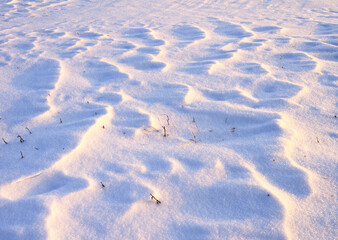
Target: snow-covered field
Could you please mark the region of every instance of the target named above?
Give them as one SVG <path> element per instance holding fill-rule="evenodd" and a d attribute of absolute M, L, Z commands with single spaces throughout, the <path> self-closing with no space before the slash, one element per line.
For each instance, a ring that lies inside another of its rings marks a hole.
<path fill-rule="evenodd" d="M 156 1 L 124 0 L 0 0 L 0 239 L 179 239 L 313 239 L 332 240 L 337 238 L 337 149 L 338 18 L 338 6 L 335 0 L 162 0 Z"/>

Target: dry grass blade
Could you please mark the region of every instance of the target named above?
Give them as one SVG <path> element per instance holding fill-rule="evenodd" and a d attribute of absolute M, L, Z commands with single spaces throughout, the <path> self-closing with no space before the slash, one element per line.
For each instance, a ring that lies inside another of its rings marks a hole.
<path fill-rule="evenodd" d="M 24 128 L 29 131 L 29 134 L 33 134 L 32 133 L 28 127 Z"/>
<path fill-rule="evenodd" d="M 167 131 L 165 127 L 166 126 L 162 126 L 163 130 L 163 136 L 166 137 L 168 136 Z"/>
<path fill-rule="evenodd" d="M 193 141 L 195 142 L 193 143 L 197 143 L 196 136 L 192 130 L 192 133 L 194 137 Z"/>

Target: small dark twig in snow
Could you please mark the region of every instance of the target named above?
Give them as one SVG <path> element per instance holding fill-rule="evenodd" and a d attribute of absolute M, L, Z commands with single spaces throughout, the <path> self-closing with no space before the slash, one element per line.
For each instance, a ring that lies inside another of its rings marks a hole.
<path fill-rule="evenodd" d="M 101 180 L 100 184 L 101 183 L 102 188 L 106 187 L 105 186 L 102 182 Z"/>
<path fill-rule="evenodd" d="M 24 139 L 19 135 L 18 134 L 17 138 L 20 138 L 20 143 L 23 143 L 24 141 Z"/>
<path fill-rule="evenodd" d="M 197 143 L 196 136 L 192 130 L 192 133 L 194 137 L 193 141 L 195 142 L 193 143 Z"/>
<path fill-rule="evenodd" d="M 8 144 L 3 137 L 2 139 L 5 144 Z"/>
<path fill-rule="evenodd" d="M 28 127 L 24 128 L 27 129 L 29 132 L 29 134 L 33 134 L 32 133 Z"/>
<path fill-rule="evenodd" d="M 160 204 L 162 202 L 158 200 L 154 195 L 150 194 L 151 196 L 151 200 L 155 200 L 156 202 L 156 204 Z"/>
<path fill-rule="evenodd" d="M 22 160 L 24 157 L 22 152 L 20 150 L 21 156 Z"/>
<path fill-rule="evenodd" d="M 60 117 L 60 124 L 62 124 L 62 119 Z"/>
<path fill-rule="evenodd" d="M 165 126 L 162 126 L 163 130 L 164 131 L 163 136 L 166 137 L 168 136 Z"/>
<path fill-rule="evenodd" d="M 317 143 L 320 143 L 319 139 L 317 138 L 319 137 L 316 137 Z"/>

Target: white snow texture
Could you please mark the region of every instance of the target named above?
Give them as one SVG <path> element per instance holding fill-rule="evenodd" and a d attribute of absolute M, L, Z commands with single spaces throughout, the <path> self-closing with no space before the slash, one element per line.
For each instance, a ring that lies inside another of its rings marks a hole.
<path fill-rule="evenodd" d="M 338 6 L 335 0 L 158 0 L 0 0 L 0 240 L 29 239 L 35 240 L 106 239 L 154 239 L 158 240 L 245 239 L 334 240 L 337 236 L 337 148 L 338 14 Z"/>

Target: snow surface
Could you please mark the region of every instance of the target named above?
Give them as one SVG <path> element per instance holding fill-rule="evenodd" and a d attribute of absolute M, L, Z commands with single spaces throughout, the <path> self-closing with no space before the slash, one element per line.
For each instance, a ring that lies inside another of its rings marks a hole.
<path fill-rule="evenodd" d="M 337 239 L 337 154 L 338 8 L 335 0 L 180 0 L 152 1 L 130 0 L 0 0 L 0 239 L 297 239 Z M 150 194 L 162 203 L 157 204 Z"/>

